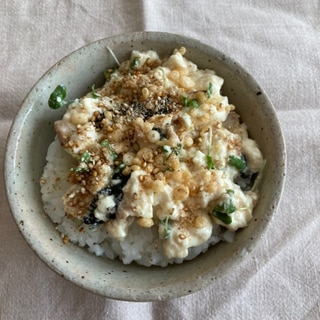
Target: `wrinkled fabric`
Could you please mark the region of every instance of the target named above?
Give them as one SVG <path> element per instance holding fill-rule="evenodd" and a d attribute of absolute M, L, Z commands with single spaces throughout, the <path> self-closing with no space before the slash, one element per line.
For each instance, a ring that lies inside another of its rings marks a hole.
<path fill-rule="evenodd" d="M 232 0 L 218 1 L 214 0 L 184 1 L 152 0 L 126 1 L 104 0 L 34 1 L 2 0 L 0 4 L 1 63 L 0 82 L 0 171 L 0 319 L 204 319 L 320 319 L 320 233 L 320 218 L 319 214 L 320 196 L 319 174 L 320 170 L 320 110 L 319 106 L 320 96 L 320 2 L 316 0 L 305 1 L 289 0 L 252 1 Z M 12 122 L 24 98 L 35 83 L 53 64 L 74 50 L 93 41 L 115 34 L 144 30 L 151 31 L 165 31 L 193 37 L 213 46 L 229 55 L 253 75 L 271 98 L 276 109 L 286 142 L 288 159 L 287 180 L 281 202 L 272 222 L 258 246 L 226 277 L 219 279 L 205 289 L 185 297 L 161 302 L 137 303 L 111 300 L 95 295 L 75 286 L 54 273 L 34 254 L 20 234 L 11 215 L 6 199 L 3 177 L 3 164 L 6 140 Z"/>

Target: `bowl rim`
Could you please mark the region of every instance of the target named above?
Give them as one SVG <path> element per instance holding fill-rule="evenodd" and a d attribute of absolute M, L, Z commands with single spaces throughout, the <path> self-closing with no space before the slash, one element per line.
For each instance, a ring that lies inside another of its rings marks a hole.
<path fill-rule="evenodd" d="M 58 266 L 51 263 L 37 248 L 33 242 L 31 237 L 27 236 L 27 232 L 30 235 L 31 230 L 26 230 L 21 224 L 21 215 L 12 192 L 13 187 L 10 182 L 10 177 L 13 171 L 13 167 L 14 161 L 12 161 L 19 144 L 19 136 L 15 134 L 20 131 L 20 120 L 25 117 L 28 108 L 27 99 L 35 89 L 40 82 L 45 80 L 52 71 L 82 49 L 101 43 L 112 42 L 118 43 L 124 39 L 134 38 L 146 41 L 160 37 L 170 37 L 177 40 L 177 44 L 182 42 L 187 43 L 191 42 L 202 52 L 204 48 L 213 52 L 218 56 L 223 57 L 227 57 L 229 65 L 236 64 L 238 70 L 241 70 L 246 76 L 250 82 L 261 88 L 257 81 L 237 62 L 228 55 L 208 44 L 193 38 L 178 34 L 165 32 L 151 31 L 141 31 L 137 32 L 125 33 L 102 38 L 82 46 L 68 54 L 59 60 L 40 77 L 29 91 L 22 103 L 11 125 L 5 147 L 4 168 L 4 173 L 5 191 L 9 205 L 10 210 L 13 216 L 18 229 L 37 256 L 48 266 L 53 270 L 71 282 L 96 294 L 109 298 L 128 301 L 152 301 L 179 297 L 188 294 L 188 292 L 173 293 L 171 286 L 152 289 L 146 293 L 140 292 L 134 297 L 130 291 L 124 292 L 120 289 L 108 294 L 98 289 L 70 276 L 62 273 Z M 275 213 L 280 201 L 284 190 L 286 171 L 286 149 L 284 137 L 275 109 L 270 99 L 264 91 L 264 98 L 268 103 L 269 112 L 272 112 L 274 124 L 279 132 L 278 142 L 282 152 L 281 159 L 282 167 L 278 170 L 281 175 L 278 187 L 278 195 L 273 200 Z M 197 285 L 194 280 L 191 284 L 195 289 L 193 292 L 197 291 L 209 285 L 204 285 L 208 277 L 205 276 L 202 280 L 198 279 L 199 283 Z M 239 262 L 239 258 L 232 260 L 228 268 L 219 272 L 219 277 L 225 276 L 230 268 L 232 268 Z M 274 217 L 274 213 L 259 232 L 262 237 L 265 232 L 268 225 Z M 257 240 L 251 246 L 251 250 L 256 246 Z M 244 259 L 245 255 L 240 255 L 240 260 Z"/>

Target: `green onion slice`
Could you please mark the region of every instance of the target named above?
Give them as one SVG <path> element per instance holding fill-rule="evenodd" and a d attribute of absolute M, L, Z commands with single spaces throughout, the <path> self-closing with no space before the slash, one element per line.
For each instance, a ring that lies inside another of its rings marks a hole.
<path fill-rule="evenodd" d="M 206 156 L 207 168 L 210 170 L 215 168 L 215 166 L 212 158 L 211 155 L 207 154 Z"/>
<path fill-rule="evenodd" d="M 163 232 L 162 237 L 164 239 L 168 239 L 170 237 L 171 231 L 171 227 L 169 223 L 169 216 L 165 217 L 167 218 L 161 220 L 160 223 L 160 224 L 163 228 Z"/>
<path fill-rule="evenodd" d="M 237 208 L 235 206 L 232 200 L 232 197 L 235 191 L 231 189 L 227 189 L 225 194 L 222 196 L 223 200 L 217 205 L 215 207 L 213 210 L 212 215 L 223 222 L 225 224 L 231 224 L 232 222 L 232 218 L 230 215 L 234 212 L 235 212 Z"/>
<path fill-rule="evenodd" d="M 197 99 L 193 99 L 189 100 L 187 97 L 183 96 L 182 97 L 182 101 L 184 106 L 187 107 L 195 108 L 199 108 L 200 104 Z"/>
<path fill-rule="evenodd" d="M 106 147 L 110 154 L 113 160 L 116 160 L 118 157 L 119 156 L 107 140 L 104 140 L 100 142 L 100 144 L 102 147 Z"/>
<path fill-rule="evenodd" d="M 210 82 L 209 81 L 207 92 L 206 90 L 207 96 L 208 100 L 211 96 L 213 92 L 213 84 Z"/>
<path fill-rule="evenodd" d="M 130 69 L 134 70 L 140 63 L 140 59 L 137 57 L 133 58 L 133 59 L 130 64 Z"/>
<path fill-rule="evenodd" d="M 228 158 L 228 163 L 229 165 L 234 167 L 240 171 L 243 171 L 247 166 L 245 159 L 243 156 L 239 157 L 232 155 L 231 154 Z"/>

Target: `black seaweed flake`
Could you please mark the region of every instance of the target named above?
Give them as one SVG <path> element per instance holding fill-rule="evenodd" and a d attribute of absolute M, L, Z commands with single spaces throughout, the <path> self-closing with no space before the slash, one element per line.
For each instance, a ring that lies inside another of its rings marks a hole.
<path fill-rule="evenodd" d="M 115 219 L 117 213 L 118 207 L 123 197 L 123 188 L 127 182 L 130 176 L 125 176 L 120 172 L 116 172 L 112 178 L 112 183 L 106 187 L 100 190 L 95 196 L 88 209 L 88 213 L 83 219 L 83 223 L 96 226 L 105 222 L 104 220 L 97 219 L 94 214 L 97 207 L 97 203 L 101 196 L 105 196 L 105 195 L 114 197 L 115 206 L 111 208 L 107 208 L 105 213 L 106 221 L 111 219 Z"/>

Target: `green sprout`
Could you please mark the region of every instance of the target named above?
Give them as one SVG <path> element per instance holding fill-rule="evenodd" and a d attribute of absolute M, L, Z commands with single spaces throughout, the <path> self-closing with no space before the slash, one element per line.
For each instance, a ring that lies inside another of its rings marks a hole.
<path fill-rule="evenodd" d="M 60 86 L 59 84 L 51 94 L 48 101 L 48 104 L 51 109 L 58 109 L 68 104 L 68 101 L 65 100 L 67 95 L 67 91 L 65 86 L 62 83 Z"/>

